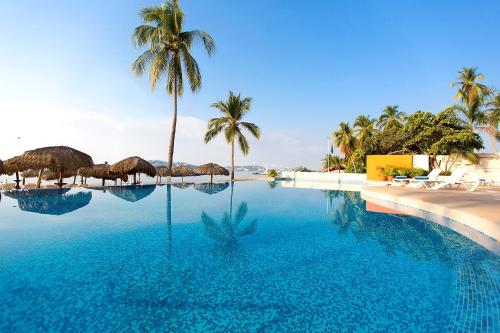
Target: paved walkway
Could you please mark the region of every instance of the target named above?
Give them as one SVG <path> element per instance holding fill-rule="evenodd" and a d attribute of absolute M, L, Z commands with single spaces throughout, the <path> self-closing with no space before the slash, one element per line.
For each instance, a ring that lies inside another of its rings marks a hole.
<path fill-rule="evenodd" d="M 361 192 L 363 197 L 368 201 L 373 200 L 378 203 L 383 202 L 388 202 L 410 207 L 430 212 L 445 217 L 452 219 L 491 237 L 500 243 L 500 192 L 496 191 L 482 191 L 468 192 L 462 189 L 434 190 L 404 188 L 398 187 L 386 187 L 379 186 L 375 187 L 364 187 Z"/>

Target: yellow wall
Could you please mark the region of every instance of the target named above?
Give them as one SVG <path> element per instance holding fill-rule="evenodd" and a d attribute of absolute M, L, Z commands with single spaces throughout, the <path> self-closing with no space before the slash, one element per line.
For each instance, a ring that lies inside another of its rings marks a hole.
<path fill-rule="evenodd" d="M 379 170 L 379 167 L 385 168 L 389 166 L 394 167 L 398 167 L 413 168 L 413 159 L 412 155 L 367 155 L 367 180 L 385 180 L 385 176 L 382 170 Z"/>

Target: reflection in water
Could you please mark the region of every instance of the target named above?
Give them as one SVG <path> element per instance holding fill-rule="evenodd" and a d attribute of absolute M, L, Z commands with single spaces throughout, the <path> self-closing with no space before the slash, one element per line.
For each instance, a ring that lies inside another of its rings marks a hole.
<path fill-rule="evenodd" d="M 129 185 L 131 186 L 109 187 L 108 190 L 109 192 L 118 197 L 124 200 L 131 202 L 135 202 L 140 200 L 148 196 L 154 192 L 156 185 Z"/>
<path fill-rule="evenodd" d="M 11 198 L 17 199 L 19 208 L 24 211 L 32 212 L 41 214 L 56 215 L 62 215 L 76 210 L 88 205 L 92 197 L 92 192 L 80 192 L 73 194 L 65 194 L 71 189 L 65 188 L 67 189 L 41 189 L 33 191 L 11 191 L 4 193 Z"/>
<path fill-rule="evenodd" d="M 247 215 L 248 209 L 247 203 L 243 201 L 240 205 L 234 217 L 227 212 L 225 212 L 221 220 L 217 223 L 214 219 L 204 212 L 202 212 L 201 219 L 205 229 L 204 229 L 206 236 L 216 241 L 218 247 L 225 251 L 230 250 L 234 250 L 238 248 L 238 243 L 237 238 L 249 235 L 255 232 L 257 225 L 257 219 L 253 220 L 249 223 L 243 225 L 243 221 Z"/>
<path fill-rule="evenodd" d="M 172 183 L 174 184 L 170 184 L 173 186 L 180 189 L 185 189 L 190 187 L 195 183 Z"/>
<path fill-rule="evenodd" d="M 229 187 L 229 182 L 224 182 L 226 183 L 200 183 L 194 184 L 194 188 L 199 191 L 210 195 L 218 193 L 224 190 Z"/>
<path fill-rule="evenodd" d="M 350 234 L 361 241 L 370 240 L 376 240 L 384 252 L 395 257 L 406 255 L 428 264 L 438 262 L 456 273 L 456 279 L 452 281 L 452 290 L 456 291 L 453 311 L 461 318 L 461 312 L 470 312 L 483 304 L 496 304 L 496 278 L 490 274 L 499 269 L 500 263 L 495 254 L 485 250 L 467 238 L 441 225 L 411 216 L 366 211 L 366 204 L 358 192 L 326 191 L 327 205 L 333 223 L 338 229 L 338 233 L 346 235 Z M 475 290 L 492 290 L 483 295 Z M 477 285 L 471 286 L 472 273 Z M 461 325 L 468 326 L 472 323 L 455 323 Z"/>
<path fill-rule="evenodd" d="M 274 189 L 277 185 L 277 182 L 275 181 L 268 181 L 268 185 L 270 189 Z"/>

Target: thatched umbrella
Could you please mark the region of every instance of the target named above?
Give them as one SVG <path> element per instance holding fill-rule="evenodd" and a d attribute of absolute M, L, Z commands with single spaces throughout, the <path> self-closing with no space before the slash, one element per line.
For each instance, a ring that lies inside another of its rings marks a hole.
<path fill-rule="evenodd" d="M 135 202 L 140 200 L 148 196 L 155 191 L 156 185 L 130 185 L 132 186 L 114 187 L 108 187 L 108 191 L 114 195 L 124 200 L 131 202 Z"/>
<path fill-rule="evenodd" d="M 59 181 L 58 185 L 62 188 L 64 172 L 70 172 L 76 175 L 76 171 L 80 168 L 93 166 L 92 158 L 88 155 L 71 147 L 61 146 L 55 146 L 53 147 L 49 147 L 39 148 L 34 150 L 26 151 L 21 157 L 22 162 L 30 169 L 35 169 L 40 170 L 37 185 L 37 187 L 40 187 L 42 171 L 44 169 L 48 169 L 59 175 Z"/>
<path fill-rule="evenodd" d="M 198 175 L 193 169 L 186 166 L 179 166 L 172 169 L 171 176 L 176 177 L 181 177 L 181 182 L 183 182 L 183 178 L 185 177 L 192 176 L 196 176 Z"/>
<path fill-rule="evenodd" d="M 91 167 L 81 168 L 79 169 L 77 174 L 82 177 L 88 178 L 92 177 L 93 178 L 97 178 L 102 179 L 102 186 L 105 186 L 105 180 L 113 180 L 116 182 L 117 179 L 121 179 L 123 181 L 127 181 L 129 177 L 125 174 L 120 174 L 111 172 L 110 169 L 111 166 L 107 163 L 102 164 L 98 164 Z M 83 178 L 82 181 L 83 184 Z"/>
<path fill-rule="evenodd" d="M 0 175 L 3 174 L 3 163 L 1 159 L 0 162 Z"/>
<path fill-rule="evenodd" d="M 19 208 L 24 211 L 32 212 L 41 214 L 56 215 L 62 215 L 84 207 L 91 201 L 92 196 L 92 192 L 80 192 L 73 194 L 65 194 L 71 189 L 42 189 L 44 190 L 30 191 L 11 191 L 4 193 L 11 198 L 17 199 Z"/>
<path fill-rule="evenodd" d="M 194 184 L 194 188 L 199 191 L 210 195 L 218 193 L 224 190 L 229 187 L 229 182 L 224 182 L 226 183 L 202 183 Z"/>
<path fill-rule="evenodd" d="M 154 168 L 156 169 L 157 183 L 159 178 L 159 183 L 161 183 L 161 179 L 162 177 L 166 177 L 170 176 L 169 168 L 165 166 L 159 166 Z"/>
<path fill-rule="evenodd" d="M 210 175 L 210 181 L 212 184 L 213 180 L 213 176 L 216 175 L 220 175 L 229 176 L 230 174 L 228 170 L 221 166 L 217 164 L 213 163 L 208 163 L 203 165 L 202 165 L 195 168 L 194 171 L 195 173 L 205 175 Z"/>
<path fill-rule="evenodd" d="M 153 165 L 148 162 L 140 157 L 134 156 L 135 157 L 130 157 L 116 163 L 111 166 L 109 170 L 114 173 L 123 174 L 133 175 L 134 179 L 134 184 L 137 184 L 136 177 L 136 173 L 144 173 L 151 177 L 156 177 L 156 170 Z"/>
<path fill-rule="evenodd" d="M 19 176 L 19 172 L 29 169 L 26 164 L 23 163 L 21 156 L 15 156 L 3 162 L 3 172 L 4 174 L 11 175 L 15 173 L 16 177 L 16 189 L 20 189 L 19 185 L 20 181 Z"/>

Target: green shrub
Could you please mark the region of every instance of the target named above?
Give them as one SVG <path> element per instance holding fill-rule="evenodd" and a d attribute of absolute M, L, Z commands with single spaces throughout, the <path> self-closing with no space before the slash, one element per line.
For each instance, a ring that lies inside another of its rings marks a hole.
<path fill-rule="evenodd" d="M 268 177 L 272 177 L 273 178 L 278 176 L 278 174 L 276 170 L 275 169 L 271 169 L 267 171 L 267 173 Z"/>
<path fill-rule="evenodd" d="M 409 168 L 409 173 L 408 177 L 426 176 L 428 173 L 427 171 L 421 168 L 411 168 L 410 170 Z"/>
<path fill-rule="evenodd" d="M 441 171 L 440 176 L 449 176 L 451 175 L 451 171 Z"/>
<path fill-rule="evenodd" d="M 398 172 L 398 168 L 390 166 L 387 166 L 383 171 L 386 176 L 391 177 L 395 177 L 399 175 Z"/>

